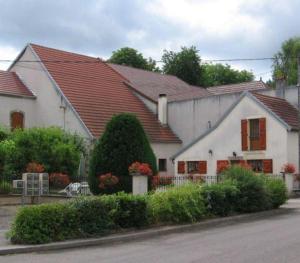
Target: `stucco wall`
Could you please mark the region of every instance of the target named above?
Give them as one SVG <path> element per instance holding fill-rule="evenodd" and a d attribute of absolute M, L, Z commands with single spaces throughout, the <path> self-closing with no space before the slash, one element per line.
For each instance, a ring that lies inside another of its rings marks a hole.
<path fill-rule="evenodd" d="M 71 109 L 66 103 L 59 92 L 58 92 L 43 68 L 40 64 L 35 62 L 31 63 L 27 63 L 17 62 L 11 69 L 11 71 L 15 71 L 26 85 L 28 87 L 33 91 L 37 98 L 34 104 L 34 108 L 31 114 L 26 114 L 26 127 L 30 127 L 37 126 L 41 127 L 54 126 L 58 126 L 64 128 L 68 131 L 75 132 L 86 138 L 90 138 L 89 134 Z M 31 49 L 28 46 L 20 60 L 36 60 L 38 59 L 33 53 Z M 7 103 L 11 103 L 13 101 L 11 98 L 7 98 Z M 60 106 L 66 106 L 65 114 L 63 108 Z M 18 106 L 22 108 L 23 104 Z"/>
<path fill-rule="evenodd" d="M 24 124 L 25 128 L 27 127 L 31 127 L 35 125 L 35 117 L 36 113 L 35 109 L 36 101 L 35 99 L 22 98 L 5 96 L 0 95 L 0 125 L 3 126 L 10 127 L 10 116 L 12 111 L 19 111 L 23 112 L 24 116 Z"/>
<path fill-rule="evenodd" d="M 290 132 L 288 133 L 287 148 L 287 162 L 290 163 L 294 164 L 296 168 L 296 171 L 299 171 L 299 150 L 298 152 L 299 139 L 298 132 Z"/>
<path fill-rule="evenodd" d="M 156 156 L 157 160 L 157 168 L 158 166 L 158 159 L 166 159 L 167 161 L 167 172 L 161 172 L 160 175 L 174 175 L 174 165 L 171 159 L 169 158 L 181 148 L 181 146 L 180 144 L 170 143 L 151 143 L 151 146 Z"/>
<path fill-rule="evenodd" d="M 155 114 L 157 114 L 157 104 L 152 101 L 148 99 L 143 96 L 142 96 L 136 92 L 133 93 L 145 104 L 147 108 Z"/>
<path fill-rule="evenodd" d="M 175 160 L 175 172 L 177 175 L 177 161 L 192 161 L 207 160 L 208 170 L 208 174 L 213 175 L 216 173 L 216 160 L 227 160 L 228 158 L 233 156 L 233 152 L 237 152 L 237 156 L 242 156 L 246 159 L 273 159 L 273 173 L 279 173 L 283 164 L 285 164 L 288 160 L 288 156 L 296 158 L 298 157 L 296 147 L 289 149 L 289 155 L 287 154 L 288 144 L 288 133 L 285 127 L 280 123 L 270 114 L 262 108 L 257 105 L 257 103 L 245 96 L 242 100 L 224 120 L 217 128 L 177 157 Z M 241 119 L 254 118 L 260 118 L 262 117 L 266 117 L 267 146 L 266 151 L 244 152 L 241 151 Z M 209 154 L 209 150 L 213 151 L 212 155 Z M 295 138 L 293 137 L 290 142 L 291 144 Z"/>

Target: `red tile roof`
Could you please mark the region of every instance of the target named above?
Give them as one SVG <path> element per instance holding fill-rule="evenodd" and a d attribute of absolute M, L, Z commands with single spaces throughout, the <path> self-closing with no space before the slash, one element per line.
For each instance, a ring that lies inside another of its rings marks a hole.
<path fill-rule="evenodd" d="M 125 112 L 129 113 L 133 113 L 139 118 L 151 142 L 177 143 L 181 142 L 169 127 L 163 126 L 158 121 L 153 113 L 148 110 L 141 100 L 134 95 L 131 89 L 124 84 L 126 80 L 105 63 L 96 58 L 31 44 L 31 46 L 41 60 L 45 61 L 44 64 L 48 71 L 64 94 L 68 99 L 92 134 L 96 137 L 101 136 L 105 129 L 106 123 L 110 120 L 113 115 Z M 51 62 L 51 60 L 82 61 L 87 63 L 59 63 Z"/>
<path fill-rule="evenodd" d="M 0 70 L 0 95 L 22 96 L 23 97 L 35 98 L 35 97 L 32 93 L 22 82 L 16 74 L 17 73 L 5 71 Z"/>
<path fill-rule="evenodd" d="M 215 86 L 207 88 L 208 91 L 213 94 L 216 95 L 231 93 L 247 91 L 254 91 L 268 89 L 264 82 L 260 81 L 253 81 L 249 82 L 245 82 L 236 84 L 232 84 L 217 86 Z"/>
<path fill-rule="evenodd" d="M 159 94 L 166 94 L 169 101 L 174 101 L 194 98 L 196 97 L 200 98 L 206 96 L 213 95 L 205 89 L 200 87 L 192 86 L 183 81 L 175 76 L 164 74 L 154 72 L 135 68 L 127 66 L 108 63 L 109 67 L 110 66 L 129 81 L 130 86 L 138 92 L 152 100 L 156 102 L 158 100 Z"/>
<path fill-rule="evenodd" d="M 298 110 L 288 102 L 284 99 L 280 99 L 282 98 L 268 96 L 252 92 L 252 95 L 256 98 L 274 113 L 294 130 L 298 130 L 299 128 Z"/>

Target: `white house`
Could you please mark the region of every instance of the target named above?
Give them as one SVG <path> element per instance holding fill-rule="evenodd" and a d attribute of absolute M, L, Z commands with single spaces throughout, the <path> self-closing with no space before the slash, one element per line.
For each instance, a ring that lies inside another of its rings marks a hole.
<path fill-rule="evenodd" d="M 177 162 L 175 168 L 171 157 L 178 152 L 182 155 L 189 151 L 186 145 L 191 146 L 196 138 L 206 136 L 213 131 L 212 127 L 220 124 L 220 120 L 226 111 L 232 110 L 232 105 L 236 105 L 243 91 L 254 91 L 273 96 L 277 95 L 274 90 L 268 88 L 262 81 L 258 81 L 214 87 L 206 89 L 189 85 L 175 76 L 167 75 L 134 68 L 106 63 L 98 58 L 73 53 L 28 43 L 7 71 L 0 71 L 0 125 L 8 126 L 12 129 L 19 127 L 37 127 L 58 126 L 73 133 L 77 133 L 84 137 L 88 145 L 92 146 L 95 140 L 100 137 L 104 130 L 106 124 L 114 114 L 125 112 L 133 113 L 140 119 L 156 155 L 160 173 L 171 175 L 177 171 Z M 220 149 L 221 152 L 227 151 L 225 156 L 218 156 L 213 141 L 207 147 L 213 152 L 208 157 L 223 161 L 234 152 L 239 157 L 247 155 L 246 151 L 240 154 L 238 145 L 232 142 L 231 147 Z M 287 150 L 286 141 L 276 141 L 277 145 L 281 145 L 287 151 L 278 153 L 282 159 L 290 160 L 299 156 L 293 155 L 295 144 L 289 142 L 289 150 Z M 200 160 L 202 169 L 206 160 L 208 173 L 213 173 L 216 169 L 209 164 L 204 152 L 200 151 L 202 155 L 193 154 L 189 156 L 196 161 Z M 296 88 L 289 88 L 283 93 L 285 98 L 294 104 L 297 93 Z M 221 130 L 219 139 L 223 144 L 231 139 L 230 129 Z M 260 154 L 267 154 L 265 160 L 274 149 L 270 146 L 267 151 L 261 151 Z M 267 131 L 271 134 L 267 139 L 277 133 L 277 129 Z M 273 163 L 273 171 L 278 172 L 277 164 Z M 260 158 L 258 153 L 251 159 Z M 249 156 L 254 153 L 249 151 Z M 266 125 L 270 125 L 267 120 Z"/>
<path fill-rule="evenodd" d="M 195 140 L 183 148 L 173 156 L 177 175 L 200 174 L 215 175 L 221 166 L 229 164 L 245 163 L 246 162 L 252 166 L 255 171 L 260 172 L 279 174 L 282 170 L 282 166 L 287 163 L 293 163 L 298 171 L 299 150 L 298 152 L 298 113 L 297 109 L 283 99 L 264 95 L 256 93 L 244 92 L 219 121 L 210 129 Z"/>

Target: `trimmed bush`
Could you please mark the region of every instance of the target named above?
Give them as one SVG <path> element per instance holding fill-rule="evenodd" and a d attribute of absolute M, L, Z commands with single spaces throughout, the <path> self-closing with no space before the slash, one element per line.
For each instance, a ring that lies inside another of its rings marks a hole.
<path fill-rule="evenodd" d="M 201 186 L 197 184 L 186 184 L 179 187 L 175 187 L 171 188 L 164 192 L 157 192 L 149 196 L 149 203 L 148 201 L 150 219 L 152 223 L 175 223 L 194 222 L 206 215 L 205 202 L 201 194 Z"/>
<path fill-rule="evenodd" d="M 266 176 L 264 177 L 266 177 L 265 181 L 267 190 L 268 190 L 270 200 L 272 204 L 272 208 L 278 208 L 287 201 L 288 197 L 287 190 L 286 186 L 283 180 L 279 179 L 269 178 Z"/>
<path fill-rule="evenodd" d="M 66 204 L 42 204 L 44 205 L 30 206 L 21 208 L 18 212 L 13 223 L 12 228 L 9 234 L 13 243 L 36 244 L 45 243 L 73 238 L 78 235 L 78 221 L 75 209 L 71 206 Z"/>
<path fill-rule="evenodd" d="M 114 223 L 110 215 L 110 208 L 101 198 L 91 198 L 80 198 L 73 202 L 72 203 L 72 207 L 74 208 L 77 218 L 78 222 L 79 232 L 84 236 L 93 236 L 105 233 L 114 227 Z"/>
<path fill-rule="evenodd" d="M 203 186 L 201 193 L 205 202 L 206 208 L 209 214 L 220 216 L 226 216 L 230 214 L 235 211 L 238 197 L 239 193 L 237 186 L 232 183 L 228 182 L 222 183 Z"/>
<path fill-rule="evenodd" d="M 153 171 L 153 175 L 157 173 L 156 158 L 151 148 L 150 144 L 142 126 L 138 119 L 133 114 L 121 114 L 113 117 L 106 127 L 106 129 L 102 136 L 97 142 L 92 153 L 90 164 L 89 177 L 89 184 L 91 191 L 95 194 L 102 194 L 106 193 L 104 189 L 99 188 L 99 176 L 107 173 L 111 173 L 119 178 L 119 183 L 114 186 L 116 192 L 120 191 L 131 192 L 132 190 L 132 179 L 129 173 L 128 169 L 131 164 L 137 161 L 143 163 L 148 163 Z M 149 186 L 151 186 L 150 177 L 149 179 Z"/>
<path fill-rule="evenodd" d="M 243 213 L 248 212 L 254 212 L 266 210 L 271 208 L 272 206 L 269 194 L 266 186 L 265 181 L 261 176 L 257 175 L 249 169 L 236 165 L 234 165 L 224 171 L 225 179 L 231 180 L 237 187 L 239 191 L 237 198 L 237 205 L 236 210 Z"/>
<path fill-rule="evenodd" d="M 102 196 L 102 200 L 110 207 L 111 215 L 114 222 L 117 227 L 124 228 L 140 227 L 144 226 L 148 224 L 147 197 L 142 195 L 132 195 L 122 192 L 114 195 L 110 195 Z"/>

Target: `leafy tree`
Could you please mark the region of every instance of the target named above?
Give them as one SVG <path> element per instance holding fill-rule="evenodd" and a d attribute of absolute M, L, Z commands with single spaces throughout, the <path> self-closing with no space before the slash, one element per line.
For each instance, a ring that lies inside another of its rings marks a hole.
<path fill-rule="evenodd" d="M 135 49 L 128 47 L 124 47 L 112 52 L 114 53 L 112 55 L 108 61 L 111 63 L 130 66 L 136 68 L 138 68 L 153 71 L 159 71 L 159 69 L 156 65 L 156 61 L 151 58 L 148 59 L 144 58 L 142 54 L 140 53 Z"/>
<path fill-rule="evenodd" d="M 202 67 L 203 73 L 202 71 L 200 86 L 206 87 L 213 86 L 221 85 L 238 83 L 250 81 L 254 80 L 254 76 L 253 73 L 245 70 L 240 71 L 238 70 L 232 69 L 231 66 L 227 64 L 225 65 L 218 63 L 216 64 L 206 64 L 202 65 Z"/>
<path fill-rule="evenodd" d="M 282 78 L 282 77 L 286 78 L 289 85 L 293 85 L 297 84 L 297 58 L 300 53 L 300 37 L 295 37 L 287 40 L 282 43 L 281 50 L 277 52 L 274 56 L 273 69 L 273 81 L 277 78 Z"/>
<path fill-rule="evenodd" d="M 188 83 L 192 85 L 199 85 L 201 81 L 202 70 L 201 69 L 200 62 L 201 60 L 196 47 L 192 46 L 190 48 L 182 47 L 180 52 L 176 52 L 164 50 L 164 53 L 162 57 L 163 64 L 163 73 L 174 75 Z"/>
<path fill-rule="evenodd" d="M 45 171 L 49 173 L 64 173 L 70 176 L 71 179 L 76 177 L 80 161 L 80 156 L 85 153 L 83 139 L 79 136 L 70 134 L 65 132 L 59 128 L 52 127 L 50 128 L 34 128 L 22 130 L 18 129 L 9 134 L 8 138 L 0 143 L 0 155 L 4 159 L 3 170 L 3 176 L 16 177 L 22 173 L 25 172 L 27 164 L 31 162 L 36 162 L 41 164 L 45 167 Z"/>
<path fill-rule="evenodd" d="M 151 166 L 153 173 L 157 174 L 156 159 L 149 142 L 142 126 L 138 119 L 133 115 L 124 113 L 113 117 L 106 127 L 106 129 L 102 136 L 97 142 L 92 153 L 90 164 L 89 179 L 90 190 L 95 194 L 106 193 L 105 190 L 100 189 L 98 177 L 109 172 L 118 177 L 119 181 L 118 185 L 116 185 L 115 191 L 121 191 L 132 192 L 132 179 L 128 171 L 129 166 L 136 161 L 147 163 Z"/>

